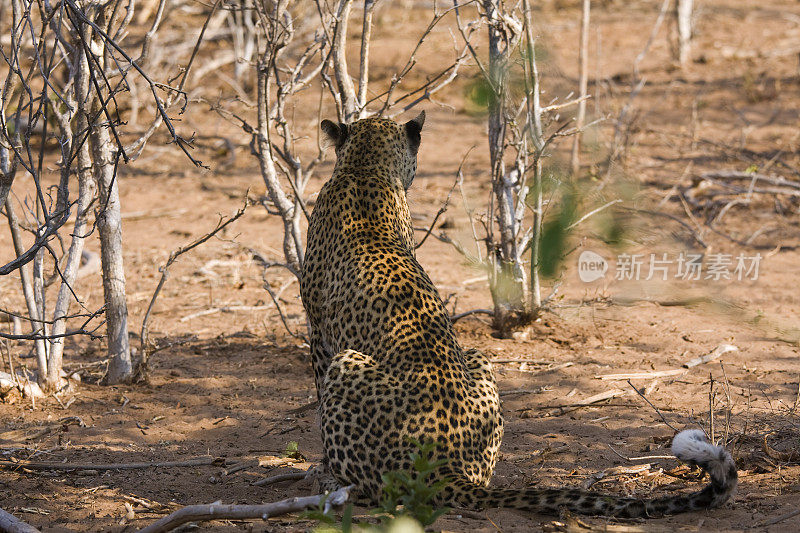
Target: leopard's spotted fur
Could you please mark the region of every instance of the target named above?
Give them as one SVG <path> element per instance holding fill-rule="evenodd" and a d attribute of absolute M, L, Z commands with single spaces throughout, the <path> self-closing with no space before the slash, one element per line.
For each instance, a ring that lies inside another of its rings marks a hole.
<path fill-rule="evenodd" d="M 630 499 L 567 488 L 489 489 L 503 430 L 500 402 L 491 364 L 481 352 L 460 347 L 448 315 L 435 287 L 416 258 L 406 192 L 416 172 L 416 158 L 424 114 L 402 126 L 388 119 L 372 118 L 346 125 L 323 121 L 322 128 L 336 147 L 337 162 L 332 176 L 320 193 L 311 218 L 301 285 L 302 299 L 310 321 L 313 370 L 319 398 L 326 468 L 339 485 L 355 484 L 362 497 L 374 501 L 379 498 L 383 472 L 411 469 L 409 455 L 413 448 L 407 437 L 438 441 L 437 457 L 448 461 L 440 474 L 450 481 L 440 495 L 440 503 L 471 508 L 510 507 L 538 512 L 557 512 L 562 506 L 581 513 L 623 516 L 652 516 L 718 506 L 734 493 L 738 477 L 731 456 L 722 448 L 708 444 L 699 432 L 685 432 L 676 437 L 673 449 L 677 456 L 698 464 L 711 474 L 712 483 L 700 492 L 651 500 Z"/>

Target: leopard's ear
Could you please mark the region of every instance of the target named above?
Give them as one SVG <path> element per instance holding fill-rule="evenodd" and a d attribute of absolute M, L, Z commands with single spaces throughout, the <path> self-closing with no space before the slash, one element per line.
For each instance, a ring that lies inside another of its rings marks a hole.
<path fill-rule="evenodd" d="M 343 145 L 348 135 L 348 125 L 341 123 L 337 124 L 329 120 L 323 120 L 321 124 L 321 129 L 325 134 L 325 138 L 323 143 L 326 147 L 332 145 L 337 149 Z"/>
<path fill-rule="evenodd" d="M 421 139 L 420 131 L 421 132 L 425 119 L 425 112 L 423 109 L 418 116 L 408 122 L 404 125 L 412 148 L 415 153 L 418 150 Z"/>

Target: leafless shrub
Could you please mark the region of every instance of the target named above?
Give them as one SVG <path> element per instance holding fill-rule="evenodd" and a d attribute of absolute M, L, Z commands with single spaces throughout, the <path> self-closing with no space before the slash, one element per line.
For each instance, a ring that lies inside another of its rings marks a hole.
<path fill-rule="evenodd" d="M 541 244 L 545 203 L 543 184 L 543 162 L 550 154 L 551 144 L 558 138 L 575 134 L 579 129 L 560 119 L 559 110 L 584 102 L 587 96 L 542 104 L 540 83 L 529 2 L 523 1 L 521 5 L 511 5 L 498 0 L 484 0 L 481 4 L 480 21 L 468 23 L 457 17 L 460 34 L 483 75 L 487 99 L 492 192 L 484 225 L 490 288 L 494 304 L 494 325 L 502 332 L 516 324 L 537 316 L 543 304 L 539 279 L 542 266 Z M 482 59 L 471 44 L 472 34 L 481 23 L 488 31 L 488 60 Z M 575 219 L 557 222 L 564 235 Z M 549 250 L 557 255 L 560 250 Z"/>
<path fill-rule="evenodd" d="M 320 110 L 326 94 L 334 104 L 338 121 L 347 122 L 373 115 L 393 117 L 425 101 L 454 80 L 460 67 L 469 59 L 465 46 L 455 50 L 452 62 L 421 85 L 402 91 L 405 79 L 416 65 L 418 52 L 424 41 L 437 25 L 456 9 L 434 10 L 429 24 L 410 51 L 408 60 L 382 88 L 369 90 L 370 48 L 373 14 L 378 1 L 366 0 L 361 6 L 361 39 L 357 61 L 347 60 L 346 41 L 354 0 L 320 1 L 292 5 L 286 0 L 273 2 L 254 2 L 253 7 L 257 18 L 256 93 L 257 117 L 254 125 L 218 106 L 214 108 L 221 114 L 238 122 L 252 138 L 251 147 L 258 161 L 267 192 L 263 204 L 269 212 L 280 217 L 283 223 L 283 257 L 265 265 L 284 267 L 299 277 L 302 268 L 304 245 L 300 222 L 310 214 L 306 204 L 306 186 L 324 157 L 324 148 L 317 140 L 316 155 L 305 159 L 295 142 L 298 137 L 298 128 L 292 112 L 301 92 L 313 89 L 320 90 Z M 351 70 L 359 74 L 351 77 Z"/>
<path fill-rule="evenodd" d="M 136 159 L 159 126 L 165 124 L 173 141 L 196 164 L 200 164 L 188 152 L 189 142 L 176 133 L 167 110 L 181 96 L 185 73 L 178 88 L 154 81 L 144 69 L 150 57 L 153 39 L 162 22 L 167 0 L 160 0 L 152 10 L 153 22 L 140 42 L 124 47 L 134 12 L 134 1 L 100 3 L 92 0 L 64 0 L 55 4 L 42 0 L 10 0 L 10 18 L 0 21 L 1 34 L 9 37 L 0 44 L 5 79 L 0 96 L 0 200 L 11 229 L 17 258 L 0 267 L 0 276 L 19 271 L 31 333 L 11 337 L 34 342 L 38 366 L 38 381 L 47 390 L 58 390 L 64 383 L 61 370 L 65 336 L 96 333 L 102 324 L 95 319 L 104 313 L 108 341 L 109 361 L 107 380 L 113 384 L 132 378 L 134 370 L 129 347 L 117 171 L 119 163 Z M 87 310 L 73 290 L 86 238 L 96 229 L 100 239 L 105 305 L 97 311 Z M 131 88 L 132 74 L 143 80 L 151 94 L 156 113 L 148 129 L 132 142 L 124 143 L 120 96 Z M 18 217 L 10 191 L 19 174 L 32 179 L 33 187 L 23 204 L 23 220 Z M 68 320 L 80 317 L 87 319 L 77 330 L 67 331 Z M 58 168 L 58 182 L 51 186 L 47 166 Z M 31 230 L 34 243 L 24 246 L 23 230 Z M 83 308 L 80 313 L 69 315 L 73 299 Z M 49 153 L 55 139 L 59 160 Z M 52 285 L 56 292 L 54 299 L 46 294 Z M 93 207 L 96 223 L 89 224 Z M 44 273 L 51 266 L 53 274 Z"/>

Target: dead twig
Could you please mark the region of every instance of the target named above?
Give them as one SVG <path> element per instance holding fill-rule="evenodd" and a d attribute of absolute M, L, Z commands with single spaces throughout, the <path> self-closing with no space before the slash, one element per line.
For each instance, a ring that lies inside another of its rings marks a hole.
<path fill-rule="evenodd" d="M 474 309 L 472 310 L 466 311 L 455 315 L 451 315 L 450 319 L 452 323 L 454 323 L 459 320 L 468 316 L 476 314 L 483 314 L 491 316 L 494 316 L 494 311 L 489 309 Z"/>
<path fill-rule="evenodd" d="M 295 333 L 289 326 L 286 318 L 278 300 L 279 296 L 272 289 L 266 277 L 262 273 L 263 285 L 270 296 L 279 314 L 282 323 L 287 332 L 293 337 L 302 340 L 307 343 L 309 342 L 306 336 L 300 333 Z"/>
<path fill-rule="evenodd" d="M 628 457 L 622 454 L 610 445 L 608 445 L 609 449 L 615 454 L 621 458 L 627 461 L 632 461 L 647 460 L 647 461 L 655 459 L 673 459 L 676 457 L 673 455 L 658 455 L 635 457 Z"/>
<path fill-rule="evenodd" d="M 719 170 L 702 173 L 700 179 L 707 179 L 718 180 L 722 179 L 731 180 L 745 180 L 750 181 L 754 184 L 758 180 L 772 185 L 785 187 L 800 190 L 800 182 L 786 179 L 776 175 L 767 175 L 762 173 L 741 171 L 729 170 Z"/>
<path fill-rule="evenodd" d="M 110 464 L 72 463 L 35 462 L 20 460 L 0 460 L 0 468 L 13 469 L 17 469 L 22 468 L 32 470 L 57 470 L 61 471 L 84 470 L 123 470 L 157 468 L 188 467 L 194 466 L 211 465 L 221 460 L 210 456 L 203 456 L 195 458 L 181 461 L 151 462 L 118 463 Z"/>
<path fill-rule="evenodd" d="M 615 476 L 632 475 L 636 475 L 649 472 L 651 468 L 651 464 L 649 463 L 632 466 L 620 466 L 614 467 L 592 474 L 586 479 L 582 485 L 582 488 L 588 490 L 596 483 L 608 477 Z"/>
<path fill-rule="evenodd" d="M 619 380 L 642 379 L 651 379 L 659 377 L 666 377 L 684 374 L 687 371 L 684 369 L 675 369 L 670 370 L 647 372 L 621 373 L 617 374 L 595 375 L 594 378 L 604 380 Z"/>
<path fill-rule="evenodd" d="M 212 504 L 187 506 L 173 513 L 142 529 L 139 533 L 163 533 L 172 530 L 185 523 L 213 520 L 229 520 L 258 519 L 265 520 L 269 518 L 320 506 L 324 504 L 326 512 L 329 508 L 341 507 L 349 498 L 349 494 L 354 486 L 350 485 L 339 489 L 331 493 L 304 497 L 296 497 L 277 502 L 259 505 L 234 505 Z"/>
<path fill-rule="evenodd" d="M 794 509 L 794 510 L 769 520 L 760 523 L 754 526 L 754 528 L 761 528 L 769 526 L 774 525 L 795 516 L 800 515 L 800 509 Z"/>
<path fill-rule="evenodd" d="M 40 531 L 32 526 L 18 519 L 2 509 L 0 509 L 0 531 L 8 533 L 40 533 Z"/>
<path fill-rule="evenodd" d="M 155 304 L 156 300 L 169 276 L 169 268 L 179 257 L 204 243 L 216 235 L 228 226 L 243 216 L 249 204 L 248 197 L 249 189 L 245 196 L 244 204 L 235 214 L 228 218 L 220 218 L 215 228 L 210 232 L 198 238 L 192 242 L 177 249 L 171 252 L 165 264 L 159 269 L 161 273 L 161 277 L 150 301 L 142 323 L 141 334 L 141 360 L 139 366 L 139 376 L 146 376 L 149 345 L 149 319 Z"/>
<path fill-rule="evenodd" d="M 522 409 L 521 411 L 528 411 L 534 409 L 540 410 L 553 409 L 560 409 L 562 415 L 585 407 L 592 406 L 600 402 L 632 394 L 632 391 L 620 389 L 611 389 L 589 397 L 585 399 L 571 404 L 553 405 L 542 406 Z M 658 381 L 654 381 L 647 387 L 646 392 L 652 391 L 655 387 Z"/>
<path fill-rule="evenodd" d="M 683 367 L 688 369 L 708 362 L 717 359 L 727 352 L 738 351 L 738 347 L 733 345 L 721 344 L 710 353 L 699 357 L 694 358 L 684 363 Z"/>
<path fill-rule="evenodd" d="M 464 155 L 456 173 L 456 178 L 448 193 L 444 203 L 437 212 L 425 234 L 418 244 L 414 248 L 419 249 L 424 243 L 430 235 L 435 226 L 435 225 L 439 218 L 448 208 L 452 194 L 456 187 L 462 179 L 462 169 L 467 157 L 474 146 L 473 146 Z"/>
<path fill-rule="evenodd" d="M 627 380 L 627 382 L 630 386 L 641 398 L 645 400 L 646 403 L 652 407 L 666 425 L 672 429 L 677 433 L 679 431 L 669 423 L 659 409 L 653 405 L 647 397 L 637 388 L 632 384 L 630 380 Z"/>

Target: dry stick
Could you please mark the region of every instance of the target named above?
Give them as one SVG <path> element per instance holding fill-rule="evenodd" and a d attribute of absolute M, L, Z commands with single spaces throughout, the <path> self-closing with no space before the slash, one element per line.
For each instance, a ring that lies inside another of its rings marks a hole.
<path fill-rule="evenodd" d="M 798 382 L 796 398 L 793 406 L 791 410 L 790 411 L 793 415 L 800 405 L 800 373 L 798 376 Z"/>
<path fill-rule="evenodd" d="M 718 179 L 737 180 L 762 181 L 769 184 L 777 186 L 783 186 L 800 190 L 800 182 L 786 179 L 779 176 L 770 175 L 766 175 L 762 173 L 755 173 L 730 170 L 719 170 L 702 173 L 700 179 Z"/>
<path fill-rule="evenodd" d="M 685 68 L 690 59 L 691 53 L 692 24 L 693 0 L 677 0 L 676 14 L 678 31 L 678 58 L 681 68 Z"/>
<path fill-rule="evenodd" d="M 319 401 L 314 401 L 307 404 L 297 408 L 288 411 L 287 414 L 294 415 L 299 415 L 311 410 L 316 409 L 319 405 Z"/>
<path fill-rule="evenodd" d="M 273 305 L 271 303 L 266 305 L 251 306 L 243 305 L 236 305 L 217 307 L 207 309 L 182 317 L 178 322 L 185 322 L 192 319 L 222 312 L 224 313 L 228 312 L 233 313 L 231 312 L 243 311 L 241 312 L 261 311 L 270 309 Z"/>
<path fill-rule="evenodd" d="M 480 242 L 478 238 L 475 226 L 473 214 L 472 210 L 468 206 L 467 200 L 463 185 L 463 173 L 458 178 L 459 191 L 462 199 L 462 204 L 470 224 L 470 227 L 474 243 L 476 247 L 476 256 L 480 264 L 483 261 Z"/>
<path fill-rule="evenodd" d="M 566 362 L 561 364 L 551 366 L 543 369 L 536 370 L 532 370 L 514 369 L 517 371 L 524 372 L 532 375 L 541 374 L 570 367 L 575 364 L 572 362 Z"/>
<path fill-rule="evenodd" d="M 551 405 L 540 406 L 521 409 L 521 411 L 555 409 L 560 409 L 562 414 L 566 414 L 584 407 L 589 407 L 599 402 L 632 394 L 632 392 L 620 389 L 611 389 L 606 391 L 589 397 L 585 399 L 571 404 Z M 648 389 L 652 388 L 657 384 L 657 380 L 648 385 Z M 620 407 L 624 407 L 627 405 L 616 405 Z M 606 406 L 611 406 L 614 404 L 606 404 Z"/>
<path fill-rule="evenodd" d="M 567 231 L 572 229 L 587 219 L 611 206 L 623 201 L 620 199 L 615 199 L 589 212 L 584 215 L 579 219 L 568 226 Z"/>
<path fill-rule="evenodd" d="M 32 333 L 37 334 L 43 330 L 42 326 L 37 326 L 36 322 L 44 318 L 39 315 L 38 308 L 36 304 L 33 289 L 33 283 L 28 265 L 21 265 L 19 269 L 20 279 L 27 308 L 29 313 Z M 5 205 L 14 248 L 18 257 L 24 252 L 24 248 L 15 211 L 11 202 L 7 201 Z M 43 339 L 37 339 L 34 344 L 36 353 L 38 367 L 39 379 L 42 380 L 46 375 L 47 366 L 46 357 L 46 346 Z"/>
<path fill-rule="evenodd" d="M 211 9 L 202 27 L 187 65 L 183 70 L 183 74 L 177 90 L 171 90 L 163 107 L 156 96 L 156 104 L 159 109 L 159 114 L 153 121 L 147 131 L 138 139 L 126 147 L 127 152 L 139 151 L 130 157 L 135 160 L 144 149 L 145 144 L 160 126 L 162 121 L 166 124 L 175 142 L 186 152 L 181 143 L 182 138 L 176 136 L 175 132 L 167 115 L 167 111 L 172 104 L 175 94 L 186 96 L 183 90 L 195 59 L 205 35 L 209 22 L 213 16 L 221 0 L 216 0 Z M 162 5 L 160 5 L 158 14 L 142 45 L 142 53 L 136 62 L 131 61 L 131 66 L 135 67 L 143 75 L 142 71 L 136 67 L 136 63 L 146 60 L 149 54 L 150 38 L 157 30 L 162 12 Z M 191 161 L 197 166 L 203 166 L 201 162 L 189 156 Z M 147 77 L 143 76 L 151 85 L 152 91 L 152 84 Z"/>
<path fill-rule="evenodd" d="M 364 0 L 363 17 L 359 71 L 359 80 L 357 100 L 358 114 L 360 118 L 366 118 L 366 104 L 369 74 L 369 46 L 371 35 L 373 13 L 377 0 Z"/>
<path fill-rule="evenodd" d="M 149 326 L 148 321 L 156 300 L 169 276 L 169 268 L 176 261 L 178 257 L 204 243 L 213 237 L 229 225 L 244 215 L 248 205 L 247 194 L 246 192 L 243 206 L 232 216 L 226 220 L 222 218 L 218 221 L 217 225 L 212 231 L 190 243 L 171 252 L 167 262 L 160 269 L 161 273 L 161 277 L 151 299 L 144 317 L 141 330 L 141 354 L 142 359 L 140 364 L 141 371 L 146 371 L 147 357 L 148 359 Z"/>
<path fill-rule="evenodd" d="M 467 57 L 466 49 L 470 49 L 477 61 L 477 57 L 472 49 L 468 39 L 462 28 L 461 32 L 465 42 L 465 49 L 461 52 L 453 63 L 433 76 L 429 77 L 427 82 L 392 101 L 393 92 L 417 63 L 416 55 L 428 36 L 442 19 L 453 10 L 455 13 L 461 30 L 458 8 L 475 2 L 475 0 L 469 0 L 460 5 L 454 0 L 454 6 L 437 13 L 435 8 L 433 18 L 420 36 L 405 65 L 392 76 L 389 88 L 375 96 L 364 104 L 368 105 L 385 97 L 385 101 L 377 114 L 385 117 L 388 110 L 403 101 L 424 90 L 424 93 L 401 108 L 400 113 L 405 112 L 451 83 L 456 76 L 460 66 L 464 63 Z M 450 74 L 439 83 L 434 85 L 449 72 Z M 478 60 L 478 67 L 483 67 Z M 393 118 L 397 113 L 387 118 Z"/>
<path fill-rule="evenodd" d="M 656 455 L 636 457 L 629 457 L 622 454 L 610 445 L 608 445 L 609 449 L 615 454 L 621 458 L 625 460 L 630 462 L 643 460 L 662 459 L 673 459 L 676 457 L 673 455 Z"/>
<path fill-rule="evenodd" d="M 650 462 L 633 466 L 620 466 L 612 467 L 602 471 L 593 474 L 582 484 L 582 488 L 588 490 L 596 483 L 610 476 L 617 476 L 639 474 L 650 471 L 651 467 Z"/>
<path fill-rule="evenodd" d="M 23 522 L 4 510 L 0 508 L 0 531 L 7 533 L 40 533 L 40 531 L 27 523 Z"/>
<path fill-rule="evenodd" d="M 334 40 L 332 46 L 331 57 L 338 89 L 342 98 L 343 116 L 339 119 L 343 122 L 348 123 L 352 121 L 356 110 L 357 98 L 354 86 L 351 78 L 347 71 L 346 46 L 347 32 L 352 0 L 340 0 L 335 17 L 335 23 Z"/>
<path fill-rule="evenodd" d="M 241 462 L 223 470 L 222 475 L 224 476 L 228 476 L 245 469 L 256 467 L 260 464 L 258 459 L 252 459 Z M 221 419 L 220 422 L 223 420 L 225 419 Z"/>
<path fill-rule="evenodd" d="M 475 309 L 467 311 L 451 316 L 450 319 L 452 323 L 454 323 L 459 320 L 468 316 L 476 314 L 485 314 L 490 316 L 494 316 L 494 311 L 489 309 Z"/>
<path fill-rule="evenodd" d="M 587 96 L 588 84 L 588 32 L 590 17 L 590 0 L 583 0 L 580 39 L 579 68 L 580 72 L 579 83 L 579 97 L 583 98 Z M 576 177 L 580 168 L 580 141 L 581 135 L 580 131 L 585 121 L 586 103 L 584 98 L 578 105 L 576 120 L 576 125 L 577 131 L 573 140 L 571 159 L 572 174 Z"/>
<path fill-rule="evenodd" d="M 162 533 L 173 530 L 179 526 L 188 522 L 215 520 L 229 520 L 258 519 L 265 520 L 269 518 L 320 506 L 324 502 L 326 510 L 330 507 L 340 507 L 348 500 L 350 491 L 355 486 L 351 485 L 339 489 L 331 493 L 304 497 L 291 498 L 277 502 L 259 505 L 232 505 L 212 504 L 187 506 L 156 522 L 140 530 L 139 533 Z"/>
<path fill-rule="evenodd" d="M 709 409 L 709 429 L 710 427 L 709 437 L 711 442 L 715 444 L 715 429 L 714 406 L 714 396 L 715 398 L 714 389 L 714 380 L 713 375 L 709 372 L 709 391 L 708 395 Z"/>
<path fill-rule="evenodd" d="M 257 127 L 253 132 L 252 149 L 258 160 L 262 178 L 266 186 L 269 199 L 277 210 L 283 224 L 283 248 L 286 261 L 294 275 L 299 278 L 303 260 L 302 243 L 298 222 L 295 217 L 295 204 L 287 195 L 280 182 L 277 168 L 280 164 L 275 153 L 275 144 L 270 140 L 273 120 L 280 123 L 283 118 L 282 111 L 288 88 L 283 86 L 277 75 L 278 69 L 275 65 L 284 43 L 272 34 L 278 32 L 277 26 L 281 24 L 274 17 L 282 17 L 286 8 L 285 4 L 279 2 L 275 10 L 268 16 L 263 11 L 261 2 L 256 3 L 258 13 L 262 20 L 262 26 L 268 40 L 277 41 L 261 53 L 261 57 L 258 62 L 257 77 Z M 271 88 L 274 73 L 275 82 L 281 90 L 278 90 L 274 110 L 270 103 Z M 296 189 L 293 179 L 289 178 L 292 189 Z M 299 202 L 300 195 L 295 192 L 296 198 Z"/>
<path fill-rule="evenodd" d="M 640 397 L 646 401 L 646 403 L 652 407 L 666 425 L 671 428 L 677 433 L 679 431 L 669 423 L 659 409 L 655 407 L 645 395 L 638 389 L 632 384 L 630 380 L 627 380 L 627 382 Z"/>
<path fill-rule="evenodd" d="M 772 519 L 762 522 L 756 525 L 755 528 L 760 528 L 770 526 L 791 518 L 800 514 L 800 509 L 796 509 Z"/>
<path fill-rule="evenodd" d="M 265 486 L 282 482 L 287 481 L 293 481 L 298 480 L 305 479 L 308 473 L 306 472 L 293 472 L 273 476 L 259 480 L 250 485 L 257 486 Z"/>
<path fill-rule="evenodd" d="M 70 12 L 77 16 L 82 22 L 90 27 L 102 37 L 104 42 L 112 48 L 124 58 L 139 74 L 149 85 L 159 115 L 162 119 L 168 130 L 172 139 L 192 162 L 197 166 L 204 166 L 201 161 L 195 159 L 189 152 L 187 148 L 192 143 L 177 134 L 164 106 L 158 97 L 157 92 L 157 85 L 131 57 L 105 32 L 93 22 L 87 18 L 85 14 L 77 5 L 74 0 L 64 0 L 65 4 L 70 8 Z M 193 54 L 188 65 L 184 72 L 184 81 L 195 55 Z"/>
<path fill-rule="evenodd" d="M 521 389 L 501 391 L 499 393 L 500 397 L 514 396 L 518 395 L 527 394 L 540 394 L 546 392 L 550 392 L 553 390 L 545 386 L 535 389 Z"/>
<path fill-rule="evenodd" d="M 178 320 L 180 322 L 184 322 L 196 318 L 220 312 L 253 311 L 258 311 L 270 309 L 275 304 L 267 304 L 257 306 L 235 305 L 217 307 L 208 309 L 185 316 Z M 279 298 L 287 288 L 297 281 L 297 278 L 293 277 L 281 286 L 275 295 Z M 257 261 L 262 262 L 260 257 Z"/>
<path fill-rule="evenodd" d="M 182 461 L 152 462 L 119 463 L 109 464 L 69 463 L 30 462 L 21 460 L 17 461 L 0 460 L 0 468 L 40 470 L 58 470 L 62 471 L 79 470 L 122 470 L 156 468 L 201 466 L 204 465 L 211 465 L 218 460 L 211 456 L 203 456 Z"/>
<path fill-rule="evenodd" d="M 469 154 L 474 147 L 474 144 L 464 155 L 456 173 L 456 178 L 446 197 L 444 204 L 440 208 L 434 218 L 425 234 L 418 244 L 414 247 L 416 249 L 420 248 L 431 233 L 440 216 L 448 209 L 452 194 L 462 177 L 462 172 L 463 166 Z"/>
<path fill-rule="evenodd" d="M 67 372 L 66 377 L 68 380 L 73 375 L 84 370 L 95 367 L 99 367 L 107 364 L 108 359 L 105 359 L 97 361 L 80 365 L 76 366 L 78 367 Z"/>
<path fill-rule="evenodd" d="M 650 379 L 660 377 L 666 377 L 684 374 L 688 371 L 684 369 L 673 369 L 669 370 L 648 372 L 626 373 L 601 375 L 595 375 L 594 378 L 604 380 L 619 380 L 642 379 Z"/>
<path fill-rule="evenodd" d="M 163 503 L 151 500 L 147 500 L 142 498 L 126 494 L 122 494 L 122 498 L 125 500 L 143 507 L 155 513 L 162 513 L 169 512 L 164 510 L 166 508 L 171 507 L 174 508 L 180 506 L 174 502 Z"/>
<path fill-rule="evenodd" d="M 24 334 L 20 335 L 8 334 L 0 332 L 0 338 L 4 338 L 12 340 L 44 340 L 51 341 L 55 339 L 61 339 L 67 337 L 79 335 L 84 335 L 88 336 L 94 340 L 102 338 L 94 334 L 105 322 L 100 323 L 97 327 L 91 330 L 86 329 L 89 323 L 96 317 L 105 311 L 105 305 L 91 314 L 79 314 L 71 316 L 77 316 L 86 317 L 86 320 L 78 328 L 62 333 L 56 334 L 50 333 L 41 335 L 31 334 Z M 50 321 L 37 321 L 44 324 L 53 323 Z"/>
<path fill-rule="evenodd" d="M 542 181 L 542 157 L 548 142 L 543 140 L 542 116 L 543 112 L 540 101 L 541 89 L 538 68 L 535 55 L 535 43 L 532 32 L 532 25 L 529 1 L 523 0 L 524 28 L 526 43 L 526 60 L 523 64 L 523 69 L 525 73 L 525 89 L 526 93 L 525 104 L 527 113 L 526 128 L 534 146 L 533 178 L 532 189 L 534 195 L 533 204 L 531 208 L 533 212 L 531 250 L 528 312 L 539 313 L 542 306 L 540 280 L 539 261 L 544 211 Z"/>
<path fill-rule="evenodd" d="M 721 344 L 710 353 L 706 355 L 694 358 L 683 364 L 683 367 L 687 369 L 717 359 L 727 352 L 738 351 L 738 346 L 726 344 Z"/>
<path fill-rule="evenodd" d="M 557 361 L 545 360 L 539 360 L 523 358 L 500 358 L 496 359 L 489 359 L 493 363 L 525 363 L 533 365 L 558 365 Z"/>
<path fill-rule="evenodd" d="M 266 279 L 264 279 L 263 285 L 265 289 L 268 293 L 272 299 L 279 314 L 282 323 L 287 332 L 293 337 L 308 343 L 308 340 L 305 335 L 293 332 L 289 326 L 285 316 L 279 302 L 278 297 L 273 291 Z"/>
<path fill-rule="evenodd" d="M 672 0 L 664 0 L 662 4 L 658 15 L 645 46 L 637 56 L 634 61 L 634 75 L 636 80 L 640 79 L 639 66 L 641 62 L 647 54 L 655 38 L 659 31 Z"/>
<path fill-rule="evenodd" d="M 792 197 L 796 197 L 800 196 L 800 190 L 797 190 L 792 187 L 787 188 L 775 187 L 755 187 L 755 179 L 752 180 L 750 185 L 746 188 L 740 187 L 724 182 L 712 177 L 706 177 L 705 180 L 718 185 L 727 190 L 718 192 L 710 191 L 705 194 L 712 195 L 746 194 L 748 196 L 743 200 L 749 201 L 753 193 L 762 194 L 787 195 Z"/>

